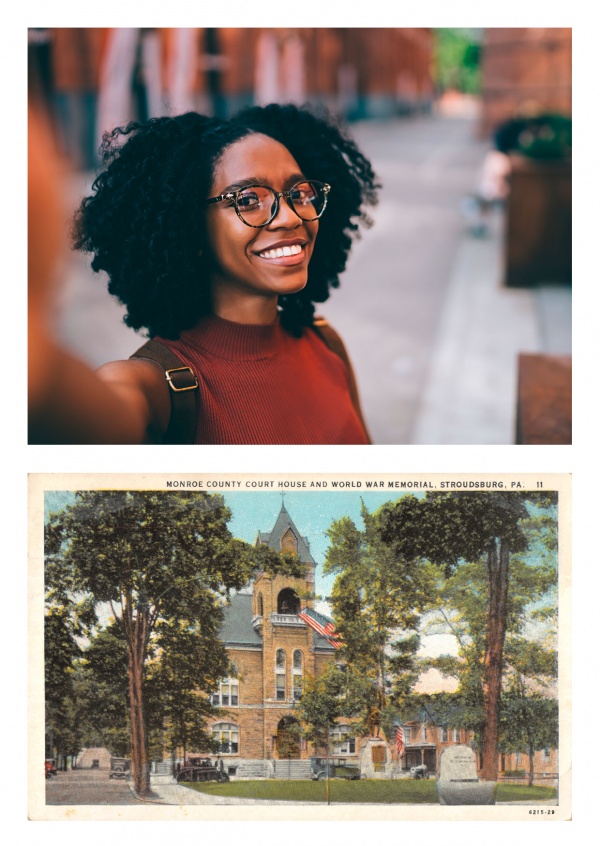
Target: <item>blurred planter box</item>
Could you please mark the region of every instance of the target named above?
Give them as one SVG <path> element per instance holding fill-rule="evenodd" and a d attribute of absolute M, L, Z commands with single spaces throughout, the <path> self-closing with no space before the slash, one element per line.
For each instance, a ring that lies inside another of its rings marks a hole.
<path fill-rule="evenodd" d="M 549 282 L 570 283 L 572 278 L 572 229 L 571 160 L 537 160 L 513 153 L 510 157 L 511 165 L 510 190 L 508 201 L 505 240 L 505 285 L 512 287 L 526 287 Z"/>
<path fill-rule="evenodd" d="M 518 378 L 516 443 L 524 445 L 541 444 L 572 444 L 572 361 L 570 356 L 556 356 L 540 354 L 520 354 L 518 361 Z"/>

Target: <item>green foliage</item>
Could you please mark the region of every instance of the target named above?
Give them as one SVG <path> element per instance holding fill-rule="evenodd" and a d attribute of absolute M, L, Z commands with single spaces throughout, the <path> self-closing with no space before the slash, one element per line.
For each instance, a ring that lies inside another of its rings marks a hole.
<path fill-rule="evenodd" d="M 502 698 L 501 719 L 501 735 L 500 748 L 506 752 L 528 752 L 530 748 L 534 751 L 546 748 L 558 748 L 558 701 L 536 693 L 524 694 L 514 689 L 509 689 Z"/>
<path fill-rule="evenodd" d="M 193 492 L 122 491 L 77 491 L 74 501 L 49 519 L 45 529 L 45 569 L 47 609 L 54 615 L 58 610 L 75 630 L 92 638 L 82 669 L 80 692 L 88 706 L 88 716 L 96 707 L 95 731 L 112 750 L 122 749 L 122 739 L 134 712 L 138 722 L 132 734 L 134 773 L 143 771 L 140 757 L 136 765 L 135 749 L 144 756 L 146 728 L 155 749 L 165 742 L 213 743 L 204 732 L 206 717 L 211 711 L 210 701 L 198 693 L 211 691 L 226 670 L 226 656 L 217 634 L 229 591 L 243 587 L 256 569 L 304 576 L 305 566 L 294 556 L 281 556 L 266 547 L 256 548 L 232 537 L 226 525 L 232 514 L 219 496 Z M 104 630 L 97 631 L 98 613 L 109 605 L 116 623 Z M 129 703 L 128 677 L 142 693 L 143 702 Z M 169 725 L 168 733 L 163 739 L 163 725 Z M 143 710 L 146 723 L 139 721 Z"/>
<path fill-rule="evenodd" d="M 437 84 L 443 90 L 453 89 L 470 94 L 476 94 L 480 92 L 481 78 L 480 66 L 481 50 L 478 37 L 472 30 L 441 28 L 434 30 L 435 40 L 435 68 L 434 73 Z"/>
<path fill-rule="evenodd" d="M 452 725 L 473 730 L 479 745 L 484 740 L 488 717 L 484 704 L 485 662 L 490 626 L 489 585 L 493 574 L 489 551 L 504 545 L 510 555 L 506 578 L 507 597 L 503 618 L 494 620 L 503 643 L 502 694 L 496 704 L 499 716 L 499 744 L 512 748 L 524 741 L 515 731 L 514 714 L 531 724 L 535 713 L 545 723 L 535 744 L 555 736 L 555 722 L 551 715 L 554 704 L 547 694 L 537 697 L 549 704 L 542 706 L 538 701 L 525 704 L 532 684 L 548 684 L 556 674 L 556 655 L 552 642 L 552 627 L 556 614 L 556 589 L 557 579 L 556 494 L 552 492 L 496 492 L 489 494 L 468 493 L 428 494 L 424 500 L 408 496 L 382 509 L 382 537 L 400 554 L 422 556 L 440 567 L 437 589 L 438 608 L 429 617 L 425 631 L 431 634 L 452 633 L 458 644 L 458 656 L 443 656 L 425 661 L 425 666 L 434 667 L 445 675 L 457 678 L 460 687 L 445 705 L 453 714 Z M 432 709 L 439 715 L 443 700 L 431 696 Z M 515 693 L 514 674 L 524 682 L 518 697 Z M 414 707 L 419 698 L 406 700 Z M 545 741 L 539 748 L 553 744 Z"/>
<path fill-rule="evenodd" d="M 549 509 L 556 503 L 556 494 L 549 493 L 495 491 L 484 494 L 466 492 L 450 493 L 428 492 L 425 499 L 407 496 L 381 509 L 381 538 L 399 554 L 410 560 L 422 558 L 444 568 L 446 577 L 450 575 L 460 561 L 475 562 L 491 548 L 495 539 L 500 538 L 511 553 L 524 552 L 530 547 L 525 526 L 531 515 L 526 504 Z"/>
<path fill-rule="evenodd" d="M 321 676 L 306 679 L 302 696 L 297 706 L 298 716 L 305 725 L 305 738 L 319 747 L 326 747 L 328 743 L 329 732 L 339 718 L 347 714 L 348 706 L 346 699 L 347 678 L 346 673 L 333 664 L 329 664 Z"/>
<path fill-rule="evenodd" d="M 529 120 L 527 125 L 520 134 L 518 140 L 518 150 L 526 156 L 536 159 L 558 159 L 567 158 L 572 155 L 572 118 L 557 114 L 542 114 Z"/>
<path fill-rule="evenodd" d="M 49 609 L 44 621 L 45 708 L 46 733 L 52 748 L 52 753 L 56 758 L 76 753 L 80 746 L 80 738 L 72 719 L 74 692 L 74 680 L 73 665 L 81 653 L 76 638 L 77 627 L 66 609 L 55 606 Z"/>
<path fill-rule="evenodd" d="M 337 629 L 344 643 L 341 654 L 356 689 L 353 697 L 363 721 L 378 712 L 380 717 L 389 696 L 396 699 L 407 694 L 418 676 L 415 658 L 419 645 L 418 630 L 421 612 L 429 606 L 437 591 L 435 567 L 412 556 L 405 556 L 381 539 L 381 512 L 369 513 L 363 503 L 362 516 L 365 527 L 361 532 L 347 516 L 334 522 L 328 532 L 330 543 L 324 567 L 325 572 L 336 574 L 331 600 Z"/>

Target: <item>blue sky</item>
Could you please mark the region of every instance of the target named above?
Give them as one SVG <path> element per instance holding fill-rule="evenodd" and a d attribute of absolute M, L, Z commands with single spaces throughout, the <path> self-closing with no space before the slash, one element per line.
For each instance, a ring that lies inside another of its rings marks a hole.
<path fill-rule="evenodd" d="M 361 529 L 363 525 L 360 515 L 362 498 L 369 511 L 375 511 L 384 503 L 399 498 L 397 493 L 388 491 L 306 491 L 285 492 L 285 507 L 301 534 L 307 537 L 310 543 L 310 551 L 318 565 L 323 564 L 329 543 L 326 532 L 334 520 L 348 515 Z M 282 494 L 276 490 L 256 493 L 240 491 L 224 493 L 224 500 L 234 514 L 228 526 L 235 536 L 253 544 L 258 531 L 267 532 L 273 528 L 282 505 Z M 330 594 L 334 576 L 323 577 L 322 566 L 317 566 L 315 586 L 317 595 L 326 596 Z"/>

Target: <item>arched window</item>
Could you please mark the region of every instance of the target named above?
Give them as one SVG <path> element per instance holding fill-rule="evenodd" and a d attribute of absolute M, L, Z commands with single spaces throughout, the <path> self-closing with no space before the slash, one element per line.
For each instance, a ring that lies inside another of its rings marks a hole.
<path fill-rule="evenodd" d="M 232 723 L 221 722 L 213 726 L 211 732 L 213 739 L 217 741 L 219 745 L 218 752 L 221 754 L 237 754 L 239 750 L 239 727 Z"/>
<path fill-rule="evenodd" d="M 335 725 L 330 731 L 330 738 L 332 746 L 333 755 L 351 754 L 355 754 L 356 748 L 355 739 L 349 736 L 351 729 L 349 725 Z"/>
<path fill-rule="evenodd" d="M 282 649 L 277 649 L 275 659 L 275 697 L 277 701 L 285 701 L 285 680 L 286 658 L 285 651 Z"/>
<path fill-rule="evenodd" d="M 297 649 L 293 651 L 292 674 L 292 682 L 293 698 L 295 701 L 301 699 L 303 688 L 303 655 L 302 651 Z"/>
<path fill-rule="evenodd" d="M 285 588 L 278 594 L 277 605 L 277 612 L 280 614 L 294 615 L 299 613 L 300 609 L 300 601 L 295 591 L 291 588 Z"/>
<path fill-rule="evenodd" d="M 263 608 L 263 598 L 262 593 L 259 593 L 257 599 L 257 611 L 258 615 L 262 617 L 264 613 Z"/>

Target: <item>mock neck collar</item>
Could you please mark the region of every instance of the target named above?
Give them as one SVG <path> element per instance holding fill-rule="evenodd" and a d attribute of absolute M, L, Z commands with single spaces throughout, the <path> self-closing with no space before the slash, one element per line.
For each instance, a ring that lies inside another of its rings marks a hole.
<path fill-rule="evenodd" d="M 230 321 L 213 314 L 202 318 L 194 328 L 182 332 L 180 338 L 185 344 L 202 350 L 223 359 L 232 360 L 257 360 L 273 357 L 280 349 L 285 334 L 278 315 L 272 324 L 245 324 Z"/>

